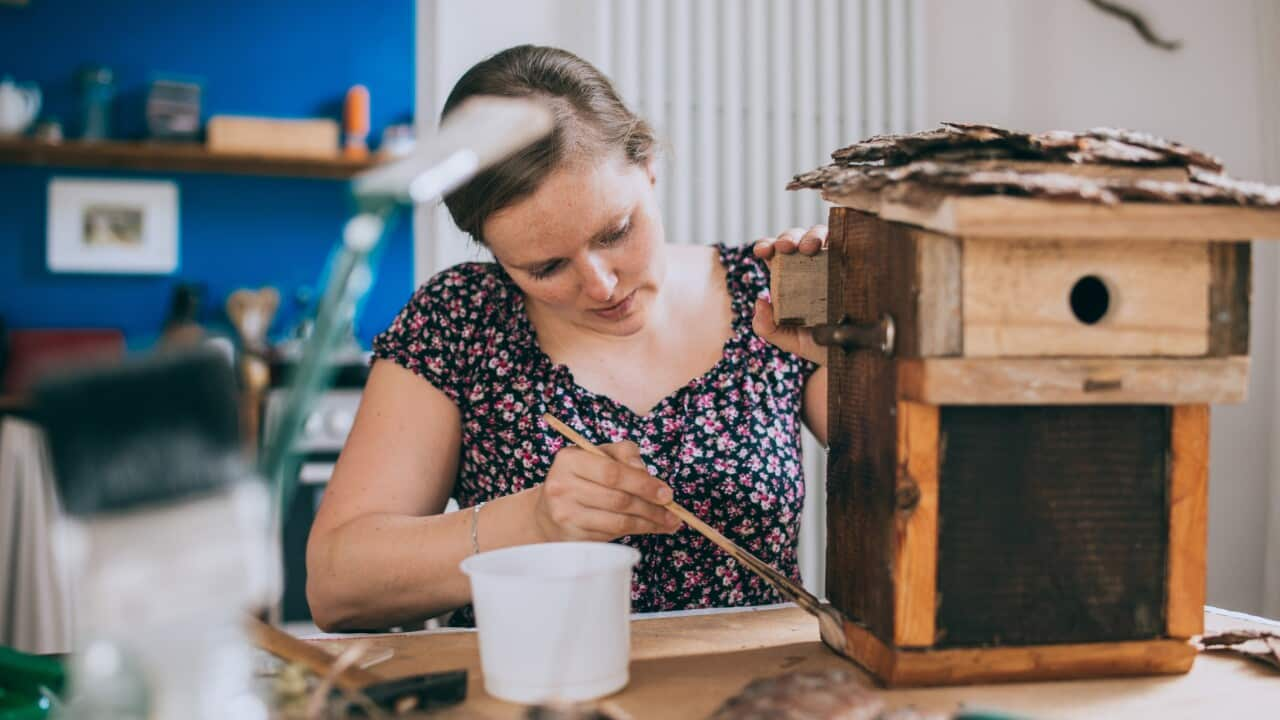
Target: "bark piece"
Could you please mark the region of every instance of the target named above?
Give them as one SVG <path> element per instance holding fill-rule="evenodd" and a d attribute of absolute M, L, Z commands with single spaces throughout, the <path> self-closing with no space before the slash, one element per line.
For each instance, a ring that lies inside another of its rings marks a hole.
<path fill-rule="evenodd" d="M 1230 652 L 1272 668 L 1280 673 L 1280 634 L 1263 631 L 1248 630 L 1224 631 L 1223 632 L 1204 636 L 1200 640 L 1200 649 L 1205 652 Z"/>
<path fill-rule="evenodd" d="M 881 715 L 885 703 L 877 693 L 859 682 L 850 672 L 843 670 L 829 670 L 818 672 L 793 673 L 753 681 L 737 695 L 729 699 L 711 716 L 710 720 L 873 720 Z"/>

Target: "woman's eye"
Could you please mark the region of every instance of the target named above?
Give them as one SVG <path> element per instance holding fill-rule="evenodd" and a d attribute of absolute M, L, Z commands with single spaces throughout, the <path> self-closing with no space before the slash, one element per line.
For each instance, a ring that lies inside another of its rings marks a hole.
<path fill-rule="evenodd" d="M 551 276 L 553 274 L 563 265 L 557 261 L 536 270 L 530 271 L 530 275 L 535 279 L 541 280 Z"/>
<path fill-rule="evenodd" d="M 631 228 L 631 223 L 628 221 L 627 223 L 602 239 L 601 244 L 606 247 L 618 244 L 626 238 Z"/>

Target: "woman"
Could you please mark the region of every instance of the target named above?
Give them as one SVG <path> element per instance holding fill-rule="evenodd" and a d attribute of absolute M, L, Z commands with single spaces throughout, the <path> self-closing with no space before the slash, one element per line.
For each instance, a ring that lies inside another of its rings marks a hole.
<path fill-rule="evenodd" d="M 418 290 L 387 331 L 375 338 L 373 365 L 356 420 L 315 520 L 308 548 L 308 597 L 316 623 L 324 629 L 388 627 L 455 610 L 453 624 L 470 624 L 469 583 L 457 567 L 471 553 L 527 543 L 574 540 L 619 541 L 641 551 L 632 592 L 635 612 L 778 602 L 774 591 L 662 507 L 672 497 L 746 548 L 797 580 L 796 540 L 804 493 L 798 421 L 826 442 L 826 353 L 805 333 L 775 326 L 769 304 L 758 297 L 769 287 L 765 259 L 775 251 L 814 253 L 825 240 L 826 227 L 790 231 L 753 249 L 666 244 L 656 199 L 654 133 L 622 104 L 606 78 L 590 64 L 562 50 L 520 45 L 480 63 L 462 76 L 445 104 L 445 114 L 473 95 L 528 96 L 548 103 L 557 118 L 552 136 L 477 178 L 445 199 L 456 224 L 491 251 L 497 263 L 468 263 L 442 272 Z M 573 448 L 539 419 L 548 411 L 606 449 L 610 460 Z M 442 513 L 451 495 L 465 509 Z"/>

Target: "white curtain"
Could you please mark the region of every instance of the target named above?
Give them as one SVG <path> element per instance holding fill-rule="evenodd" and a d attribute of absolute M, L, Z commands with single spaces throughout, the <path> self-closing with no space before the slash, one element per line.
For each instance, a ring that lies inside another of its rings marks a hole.
<path fill-rule="evenodd" d="M 29 422 L 11 417 L 0 417 L 0 579 L 0 644 L 33 653 L 66 653 L 72 649 L 71 592 L 69 582 L 53 546 L 53 527 L 60 513 L 53 481 L 51 466 L 40 430 Z"/>

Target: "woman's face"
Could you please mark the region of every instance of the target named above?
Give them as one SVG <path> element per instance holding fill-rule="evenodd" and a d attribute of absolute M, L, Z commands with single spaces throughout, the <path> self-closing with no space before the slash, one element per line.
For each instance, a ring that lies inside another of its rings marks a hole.
<path fill-rule="evenodd" d="M 535 193 L 491 215 L 482 228 L 490 250 L 526 296 L 527 301 L 579 327 L 618 337 L 633 334 L 645 326 L 665 274 L 664 236 L 654 192 L 655 179 L 651 165 L 635 165 L 619 153 L 585 164 L 575 164 L 559 169 L 545 179 Z"/>

